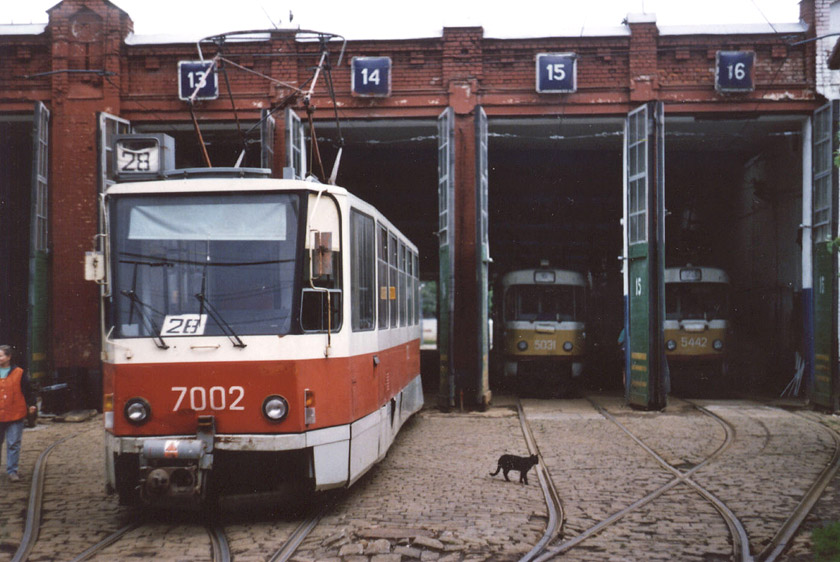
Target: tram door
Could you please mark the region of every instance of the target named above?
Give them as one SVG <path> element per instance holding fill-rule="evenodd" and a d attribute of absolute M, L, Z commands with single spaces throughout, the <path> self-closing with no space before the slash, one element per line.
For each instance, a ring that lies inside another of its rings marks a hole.
<path fill-rule="evenodd" d="M 27 350 L 28 367 L 32 378 L 37 381 L 46 375 L 47 370 L 49 290 L 48 225 L 48 173 L 49 121 L 50 113 L 43 103 L 36 101 L 33 123 L 33 155 L 31 183 L 29 259 L 29 286 Z"/>
<path fill-rule="evenodd" d="M 438 324 L 437 345 L 440 357 L 440 374 L 439 397 L 441 407 L 448 408 L 455 405 L 455 386 L 453 362 L 454 284 L 455 235 L 454 221 L 455 191 L 454 110 L 449 106 L 438 118 L 438 151 L 439 257 L 438 306 Z"/>
<path fill-rule="evenodd" d="M 660 102 L 651 102 L 630 112 L 626 118 L 624 151 L 625 173 L 624 205 L 625 249 L 625 340 L 627 348 L 625 371 L 625 395 L 630 405 L 648 409 L 664 408 L 668 381 L 663 369 L 665 365 L 662 326 L 664 311 L 664 105 Z"/>
<path fill-rule="evenodd" d="M 812 204 L 812 305 L 805 308 L 813 313 L 813 320 L 806 328 L 806 339 L 813 341 L 813 350 L 807 350 L 812 368 L 813 401 L 817 406 L 838 410 L 838 374 L 837 369 L 838 353 L 837 326 L 838 264 L 837 251 L 832 249 L 832 240 L 837 236 L 838 216 L 837 206 L 832 200 L 833 189 L 838 183 L 837 167 L 833 163 L 833 156 L 837 151 L 838 120 L 840 103 L 835 100 L 817 110 L 813 117 L 813 181 Z M 813 338 L 807 337 L 812 332 Z"/>
<path fill-rule="evenodd" d="M 489 381 L 489 340 L 492 336 L 489 332 L 489 264 L 491 260 L 489 252 L 488 175 L 488 133 L 487 116 L 482 106 L 477 106 L 475 123 L 476 137 L 476 220 L 477 230 L 476 234 L 477 248 L 476 265 L 477 269 L 478 321 L 477 331 L 478 339 L 478 366 L 479 386 L 475 402 L 485 408 L 490 402 Z"/>

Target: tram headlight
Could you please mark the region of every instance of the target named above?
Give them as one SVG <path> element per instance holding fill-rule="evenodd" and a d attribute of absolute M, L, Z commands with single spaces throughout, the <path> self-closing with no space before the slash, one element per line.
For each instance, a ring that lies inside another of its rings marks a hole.
<path fill-rule="evenodd" d="M 141 425 L 148 421 L 150 417 L 151 411 L 150 407 L 147 401 L 140 397 L 136 397 L 129 400 L 125 405 L 124 412 L 126 419 L 131 423 L 135 425 Z"/>
<path fill-rule="evenodd" d="M 517 344 L 517 349 L 520 351 L 526 351 L 528 348 L 528 343 L 525 341 L 519 341 Z"/>
<path fill-rule="evenodd" d="M 287 400 L 281 396 L 277 395 L 270 395 L 263 401 L 262 410 L 267 419 L 272 422 L 280 422 L 287 416 L 289 409 Z"/>
<path fill-rule="evenodd" d="M 666 343 L 666 347 L 668 351 L 673 351 L 676 349 L 677 345 L 675 340 L 668 340 Z"/>
<path fill-rule="evenodd" d="M 564 341 L 563 347 L 564 351 L 569 352 L 571 352 L 573 348 L 573 346 L 572 342 L 566 341 L 565 343 Z"/>
<path fill-rule="evenodd" d="M 716 339 L 713 343 L 713 348 L 717 351 L 722 351 L 724 346 L 724 344 L 722 340 Z"/>

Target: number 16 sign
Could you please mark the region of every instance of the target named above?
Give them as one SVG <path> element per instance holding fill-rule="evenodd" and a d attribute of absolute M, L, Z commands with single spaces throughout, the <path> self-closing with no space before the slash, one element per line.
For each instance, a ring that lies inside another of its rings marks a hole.
<path fill-rule="evenodd" d="M 716 90 L 720 92 L 749 92 L 754 90 L 754 79 L 755 53 L 751 51 L 718 51 L 716 58 Z"/>

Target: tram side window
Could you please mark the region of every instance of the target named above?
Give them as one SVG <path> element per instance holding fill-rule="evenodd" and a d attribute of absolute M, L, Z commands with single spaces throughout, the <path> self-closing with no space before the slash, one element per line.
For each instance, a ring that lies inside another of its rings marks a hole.
<path fill-rule="evenodd" d="M 419 266 L 419 258 L 417 254 L 414 254 L 413 258 L 414 268 L 414 324 L 416 325 L 420 323 L 421 319 L 421 310 L 420 287 L 420 281 L 419 277 L 420 273 Z"/>
<path fill-rule="evenodd" d="M 415 325 L 415 300 L 416 284 L 413 253 L 407 249 L 406 254 L 407 261 L 406 263 L 407 271 L 406 275 L 407 279 L 407 305 L 408 325 Z"/>
<path fill-rule="evenodd" d="M 399 292 L 400 326 L 405 326 L 407 322 L 407 296 L 406 292 L 407 284 L 407 274 L 406 270 L 407 266 L 406 257 L 406 249 L 403 243 L 400 241 L 399 248 Z"/>
<path fill-rule="evenodd" d="M 390 283 L 388 289 L 388 299 L 390 306 L 390 317 L 389 322 L 391 327 L 397 327 L 399 322 L 399 311 L 397 290 L 398 280 L 398 246 L 396 237 L 389 234 L 389 279 Z"/>
<path fill-rule="evenodd" d="M 377 238 L 378 260 L 379 306 L 378 317 L 380 329 L 388 328 L 389 324 L 389 299 L 388 266 L 387 258 L 388 246 L 388 236 L 387 229 L 380 224 Z"/>
<path fill-rule="evenodd" d="M 353 331 L 372 330 L 375 326 L 374 272 L 375 264 L 375 258 L 374 239 L 375 227 L 373 218 L 355 210 L 351 211 L 351 260 L 352 290 L 351 297 L 352 327 Z"/>

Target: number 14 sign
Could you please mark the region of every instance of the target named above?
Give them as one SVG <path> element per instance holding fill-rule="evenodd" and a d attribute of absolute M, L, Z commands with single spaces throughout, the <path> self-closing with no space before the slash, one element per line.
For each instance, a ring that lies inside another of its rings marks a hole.
<path fill-rule="evenodd" d="M 352 71 L 352 91 L 354 95 L 369 97 L 388 97 L 391 92 L 391 61 L 390 57 L 353 57 L 351 61 Z"/>

